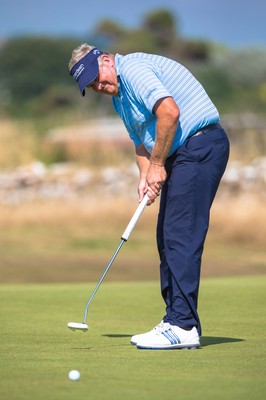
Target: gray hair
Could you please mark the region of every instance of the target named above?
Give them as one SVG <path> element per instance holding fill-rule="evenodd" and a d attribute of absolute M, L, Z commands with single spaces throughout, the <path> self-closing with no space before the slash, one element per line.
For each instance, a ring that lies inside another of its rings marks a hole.
<path fill-rule="evenodd" d="M 85 44 L 81 44 L 80 46 L 73 50 L 71 58 L 69 64 L 69 70 L 71 70 L 74 65 L 87 54 L 93 49 L 96 47 L 88 44 L 84 43 Z M 100 56 L 98 59 L 98 63 L 100 60 Z"/>

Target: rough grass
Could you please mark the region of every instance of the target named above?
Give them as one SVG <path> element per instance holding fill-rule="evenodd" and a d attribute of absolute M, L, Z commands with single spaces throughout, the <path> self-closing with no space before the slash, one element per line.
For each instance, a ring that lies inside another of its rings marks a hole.
<path fill-rule="evenodd" d="M 0 168 L 13 168 L 25 163 L 28 163 L 35 159 L 38 151 L 38 139 L 35 134 L 31 122 L 21 122 L 21 123 L 8 120 L 0 120 Z"/>
<path fill-rule="evenodd" d="M 91 280 L 97 280 L 111 257 L 119 242 L 123 232 L 137 206 L 136 199 L 128 198 L 91 198 L 84 201 L 24 203 L 18 206 L 3 206 L 0 211 L 0 279 L 2 283 L 37 282 L 81 282 Z M 266 252 L 265 248 L 266 226 L 266 210 L 263 202 L 242 200 L 218 198 L 213 207 L 210 229 L 204 252 L 202 271 L 202 276 L 262 274 L 266 272 Z M 158 203 L 146 209 L 134 230 L 128 242 L 124 244 L 107 278 L 114 281 L 129 280 L 151 280 L 158 279 L 158 258 L 155 240 L 155 228 L 158 209 Z"/>
<path fill-rule="evenodd" d="M 157 283 L 115 283 L 103 284 L 90 307 L 88 321 L 90 328 L 87 334 L 69 331 L 65 325 L 70 321 L 81 321 L 86 300 L 95 285 L 5 285 L 0 287 L 1 315 L 0 367 L 1 379 L 0 386 L 2 400 L 59 399 L 87 398 L 103 400 L 131 399 L 156 400 L 177 398 L 202 400 L 245 399 L 263 400 L 266 394 L 265 377 L 265 313 L 266 279 L 264 275 L 259 277 L 215 278 L 202 280 L 200 296 L 200 312 L 203 326 L 202 349 L 195 351 L 152 351 L 138 350 L 129 344 L 130 335 L 150 329 L 162 318 L 163 308 Z M 82 374 L 79 382 L 69 382 L 67 375 L 70 369 L 78 369 Z"/>

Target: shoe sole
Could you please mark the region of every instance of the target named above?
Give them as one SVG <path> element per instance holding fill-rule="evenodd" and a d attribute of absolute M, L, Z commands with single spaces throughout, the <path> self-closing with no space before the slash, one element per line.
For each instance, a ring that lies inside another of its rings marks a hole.
<path fill-rule="evenodd" d="M 164 346 L 143 346 L 136 344 L 137 348 L 143 350 L 172 350 L 176 349 L 185 350 L 195 350 L 199 348 L 200 346 L 200 344 L 193 344 L 171 345 L 169 346 L 167 345 L 163 347 Z"/>

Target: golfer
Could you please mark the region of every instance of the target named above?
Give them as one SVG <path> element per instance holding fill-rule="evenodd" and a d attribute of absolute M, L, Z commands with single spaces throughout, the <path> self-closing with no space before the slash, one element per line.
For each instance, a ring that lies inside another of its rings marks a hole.
<path fill-rule="evenodd" d="M 73 51 L 69 66 L 71 76 L 75 79 L 83 96 L 90 89 L 98 93 L 112 96 L 113 106 L 122 120 L 135 146 L 136 162 L 140 172 L 140 178 L 138 186 L 139 202 L 147 192 L 149 198 L 148 206 L 160 195 L 160 206 L 157 225 L 157 241 L 160 263 L 161 292 L 166 306 L 165 315 L 157 326 L 148 332 L 136 335 L 131 338 L 131 343 L 142 349 L 196 348 L 200 346 L 200 337 L 202 333 L 199 315 L 197 311 L 202 253 L 209 224 L 210 209 L 229 157 L 229 142 L 226 134 L 221 125 L 218 111 L 202 86 L 192 74 L 182 65 L 176 61 L 162 56 L 138 52 L 125 55 L 107 53 L 87 44 L 83 44 Z"/>

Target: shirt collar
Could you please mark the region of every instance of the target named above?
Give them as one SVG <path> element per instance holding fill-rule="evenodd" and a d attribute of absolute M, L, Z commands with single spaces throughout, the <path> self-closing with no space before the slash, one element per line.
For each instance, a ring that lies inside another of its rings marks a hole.
<path fill-rule="evenodd" d="M 121 88 L 120 73 L 120 69 L 121 61 L 123 57 L 122 55 L 118 54 L 116 54 L 115 57 L 115 64 L 117 77 L 118 83 L 119 96 L 121 93 Z"/>

